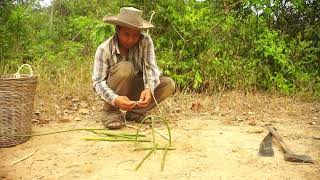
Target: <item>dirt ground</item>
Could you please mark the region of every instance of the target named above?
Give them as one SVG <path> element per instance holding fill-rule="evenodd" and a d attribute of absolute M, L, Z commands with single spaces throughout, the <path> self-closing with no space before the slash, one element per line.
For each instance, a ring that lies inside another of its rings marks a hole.
<path fill-rule="evenodd" d="M 80 137 L 96 137 L 93 133 L 85 131 L 76 131 L 50 135 L 33 137 L 25 143 L 9 148 L 0 148 L 0 179 L 24 179 L 28 180 L 41 179 L 47 180 L 56 179 L 70 180 L 75 179 L 93 180 L 110 179 L 137 179 L 141 180 L 160 179 L 252 179 L 320 179 L 320 101 L 307 102 L 293 98 L 288 98 L 258 93 L 245 94 L 237 92 L 229 92 L 213 96 L 185 94 L 177 94 L 164 102 L 160 106 L 164 117 L 169 120 L 172 131 L 173 145 L 176 149 L 167 153 L 164 171 L 161 171 L 161 160 L 164 152 L 160 150 L 150 156 L 142 165 L 138 171 L 133 170 L 148 151 L 135 151 L 134 143 L 128 142 L 84 141 Z M 62 107 L 56 106 L 57 116 L 50 120 L 43 112 L 45 108 L 38 104 L 35 108 L 36 113 L 33 126 L 33 134 L 78 128 L 103 128 L 98 119 L 101 102 L 92 105 L 87 102 L 71 99 L 70 104 Z M 305 164 L 288 162 L 284 161 L 283 154 L 278 143 L 273 140 L 274 157 L 259 157 L 258 152 L 259 146 L 267 131 L 264 125 L 268 123 L 272 123 L 291 149 L 298 154 L 307 154 L 315 160 L 315 164 Z M 13 165 L 11 163 L 35 152 L 28 158 Z M 157 128 L 163 132 L 166 132 L 163 124 L 157 123 Z M 113 132 L 135 132 L 135 129 L 125 129 Z M 140 147 L 150 147 L 151 143 L 140 143 Z M 145 133 L 151 138 L 150 129 L 146 129 Z M 159 114 L 156 108 L 151 114 Z M 130 122 L 131 125 L 138 125 Z M 157 137 L 160 141 L 161 137 Z"/>

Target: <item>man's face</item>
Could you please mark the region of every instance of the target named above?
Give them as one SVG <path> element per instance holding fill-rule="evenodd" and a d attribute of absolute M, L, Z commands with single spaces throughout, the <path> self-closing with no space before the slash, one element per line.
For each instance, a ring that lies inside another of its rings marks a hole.
<path fill-rule="evenodd" d="M 139 40 L 140 36 L 140 30 L 133 29 L 125 27 L 119 27 L 118 32 L 118 36 L 120 43 L 120 45 L 127 49 L 129 49 L 133 47 Z"/>

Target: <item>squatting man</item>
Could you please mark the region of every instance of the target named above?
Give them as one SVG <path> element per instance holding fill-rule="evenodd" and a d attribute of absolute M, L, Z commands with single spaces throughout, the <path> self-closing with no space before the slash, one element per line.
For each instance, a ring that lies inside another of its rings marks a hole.
<path fill-rule="evenodd" d="M 132 7 L 122 7 L 118 15 L 108 16 L 104 17 L 103 21 L 110 24 L 115 25 L 115 33 L 108 39 L 98 46 L 95 56 L 93 72 L 93 87 L 96 92 L 105 102 L 103 108 L 101 119 L 104 126 L 109 129 L 121 129 L 124 125 L 122 116 L 119 109 L 126 111 L 126 120 L 140 121 L 145 114 L 156 105 L 151 93 L 153 93 L 156 100 L 159 103 L 174 93 L 175 89 L 175 83 L 171 78 L 162 76 L 156 62 L 153 42 L 151 38 L 148 34 L 143 33 L 143 31 L 154 27 L 152 24 L 142 18 L 142 11 Z"/>

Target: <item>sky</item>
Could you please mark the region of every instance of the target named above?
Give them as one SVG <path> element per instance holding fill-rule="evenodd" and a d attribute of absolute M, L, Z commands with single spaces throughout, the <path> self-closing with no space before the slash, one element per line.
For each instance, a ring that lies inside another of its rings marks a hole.
<path fill-rule="evenodd" d="M 52 0 L 42 0 L 41 2 L 40 0 L 40 5 L 44 7 L 46 7 L 50 5 Z"/>

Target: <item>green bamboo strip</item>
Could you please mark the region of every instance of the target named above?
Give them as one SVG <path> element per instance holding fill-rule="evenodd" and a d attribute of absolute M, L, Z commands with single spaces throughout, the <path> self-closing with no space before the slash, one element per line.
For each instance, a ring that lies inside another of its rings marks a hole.
<path fill-rule="evenodd" d="M 101 130 L 106 130 L 105 128 L 101 129 L 103 128 L 76 128 L 78 129 L 73 129 L 58 131 L 46 133 L 34 134 L 28 134 L 30 135 L 24 134 L 0 134 L 0 136 L 13 137 L 19 137 L 34 136 L 42 136 L 46 135 L 55 134 L 67 132 L 78 131 L 84 130 L 86 131 Z"/>
<path fill-rule="evenodd" d="M 164 121 L 166 125 L 168 131 L 169 139 L 169 146 L 171 146 L 172 142 L 171 131 L 167 121 L 163 118 L 159 116 L 156 117 Z"/>
<path fill-rule="evenodd" d="M 164 165 L 165 163 L 166 157 L 168 150 L 168 145 L 166 145 L 166 146 L 163 157 L 161 164 L 161 171 L 165 170 L 164 169 Z"/>
<path fill-rule="evenodd" d="M 103 132 L 91 131 L 96 134 L 101 134 L 114 137 L 121 137 L 130 139 L 134 139 L 135 134 L 127 134 L 125 133 L 117 134 L 105 132 Z M 145 135 L 139 135 L 139 137 L 145 137 Z"/>
<path fill-rule="evenodd" d="M 143 139 L 137 139 L 139 140 L 132 139 L 128 139 L 112 138 L 96 137 L 85 137 L 81 138 L 81 139 L 89 141 L 108 141 L 115 142 L 122 141 L 137 142 L 135 141 L 140 142 L 151 142 L 151 140 Z"/>
<path fill-rule="evenodd" d="M 170 150 L 176 150 L 176 148 L 171 147 L 165 148 L 167 147 L 157 147 L 157 150 L 167 150 L 165 149 Z M 149 147 L 145 148 L 137 148 L 133 149 L 136 151 L 143 150 L 150 150 L 154 148 L 152 147 Z"/>
<path fill-rule="evenodd" d="M 153 153 L 154 149 L 153 147 L 148 153 L 147 155 L 146 153 L 146 155 L 136 167 L 135 170 L 137 171 L 146 159 Z"/>
<path fill-rule="evenodd" d="M 146 119 L 150 118 L 150 116 L 146 116 L 140 123 L 138 128 L 136 132 L 135 139 L 136 143 L 135 141 L 135 147 L 137 144 L 138 137 L 139 135 L 140 129 L 145 121 Z"/>
<path fill-rule="evenodd" d="M 156 153 L 156 141 L 155 136 L 154 123 L 154 119 L 152 116 L 151 119 L 152 127 L 151 125 L 152 129 L 151 127 L 152 131 L 152 135 L 153 145 L 154 151 L 153 151 L 155 155 Z"/>

